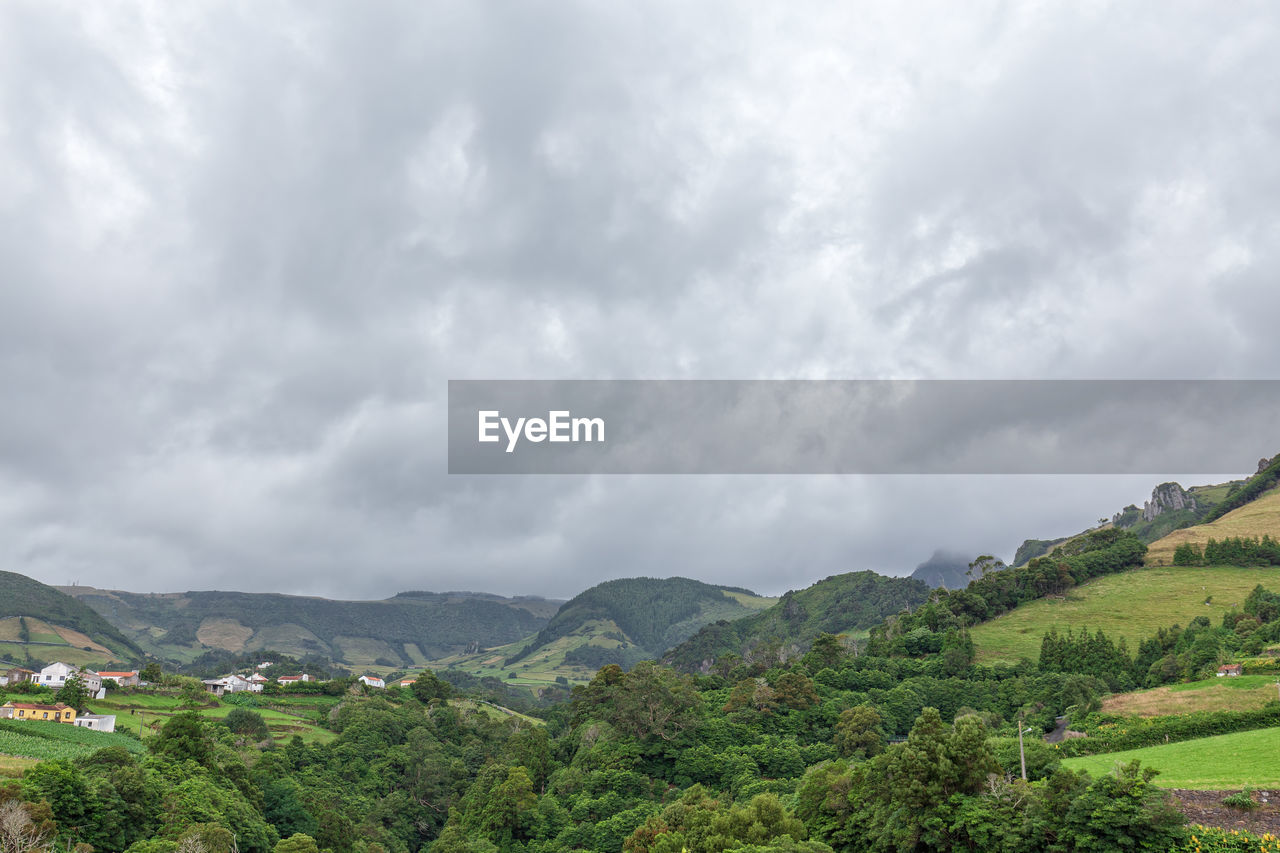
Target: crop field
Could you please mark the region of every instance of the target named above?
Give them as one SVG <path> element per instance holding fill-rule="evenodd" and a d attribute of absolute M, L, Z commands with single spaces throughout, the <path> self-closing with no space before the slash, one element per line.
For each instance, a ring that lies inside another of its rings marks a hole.
<path fill-rule="evenodd" d="M 327 743 L 335 738 L 336 734 L 320 726 L 316 714 L 325 711 L 338 701 L 338 697 L 271 697 L 260 700 L 263 706 L 250 708 L 262 715 L 273 738 L 279 741 L 288 739 L 297 734 L 307 743 Z M 169 718 L 183 711 L 180 698 L 173 695 L 139 693 L 110 695 L 107 699 L 90 701 L 90 710 L 97 713 L 115 714 L 117 730 L 130 731 L 144 738 L 154 736 Z M 199 715 L 213 719 L 224 719 L 236 705 L 219 703 L 196 708 Z M 283 710 L 278 710 L 265 706 L 278 703 Z"/>
<path fill-rule="evenodd" d="M 1254 675 L 1228 678 L 1212 678 L 1193 683 L 1173 685 L 1110 696 L 1103 701 L 1103 711 L 1110 713 L 1147 717 L 1181 714 L 1197 711 L 1240 711 L 1257 709 L 1280 698 L 1276 676 Z"/>
<path fill-rule="evenodd" d="M 1271 728 L 1204 738 L 1173 744 L 1064 760 L 1062 764 L 1072 769 L 1084 769 L 1096 776 L 1109 772 L 1117 762 L 1124 763 L 1137 758 L 1144 764 L 1161 772 L 1153 782 L 1162 787 L 1213 790 L 1239 789 L 1247 785 L 1265 788 L 1280 788 L 1280 764 L 1275 758 L 1280 748 L 1280 728 Z"/>
<path fill-rule="evenodd" d="M 1177 624 L 1186 625 L 1197 616 L 1206 615 L 1214 625 L 1220 624 L 1223 613 L 1241 605 L 1250 591 L 1260 583 L 1280 592 L 1280 569 L 1227 567 L 1152 567 L 1101 577 L 1069 591 L 1065 596 L 1038 599 L 971 629 L 979 662 L 987 663 L 999 660 L 1014 662 L 1023 657 L 1037 661 L 1043 635 L 1054 625 L 1061 634 L 1068 629 L 1101 629 L 1112 639 L 1126 638 L 1131 652 L 1158 629 Z"/>

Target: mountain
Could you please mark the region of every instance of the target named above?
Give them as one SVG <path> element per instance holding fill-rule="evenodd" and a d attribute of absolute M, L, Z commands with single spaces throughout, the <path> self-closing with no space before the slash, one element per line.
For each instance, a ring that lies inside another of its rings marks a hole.
<path fill-rule="evenodd" d="M 928 560 L 918 565 L 910 576 L 925 583 L 932 588 L 963 589 L 970 582 L 969 565 L 973 558 L 965 555 L 939 549 Z"/>
<path fill-rule="evenodd" d="M 63 661 L 67 663 L 99 666 L 114 661 L 135 662 L 144 657 L 144 651 L 90 607 L 57 589 L 20 574 L 0 571 L 0 656 L 18 663 Z"/>
<path fill-rule="evenodd" d="M 719 621 L 703 628 L 664 656 L 664 662 L 684 671 L 701 671 L 720 655 L 734 653 L 746 658 L 761 654 L 792 653 L 803 650 L 821 633 L 835 634 L 864 631 L 881 622 L 887 616 L 923 603 L 929 596 L 929 586 L 919 579 L 886 577 L 869 570 L 829 577 L 803 590 L 787 592 L 775 605 L 759 613 L 732 621 Z"/>
<path fill-rule="evenodd" d="M 565 664 L 584 666 L 592 670 L 613 662 L 627 667 L 640 660 L 659 658 L 664 651 L 694 634 L 699 628 L 714 621 L 749 615 L 771 605 L 775 599 L 763 598 L 746 589 L 713 585 L 685 578 L 676 577 L 667 579 L 633 578 L 605 581 L 568 600 L 531 641 L 504 662 L 508 667 L 553 646 L 563 653 Z"/>
<path fill-rule="evenodd" d="M 351 666 L 409 666 L 465 650 L 513 642 L 544 627 L 549 609 L 559 603 L 536 598 L 509 599 L 486 594 L 409 592 L 378 601 L 345 601 L 277 594 L 210 591 L 147 594 L 76 586 L 63 589 L 95 610 L 148 652 L 165 659 L 187 663 L 211 648 L 239 652 L 271 649 L 298 657 L 317 655 Z"/>
<path fill-rule="evenodd" d="M 1264 472 L 1273 460 L 1262 460 L 1258 475 L 1248 480 L 1236 480 L 1221 484 L 1194 486 L 1185 489 L 1176 482 L 1161 483 L 1153 489 L 1151 498 L 1140 508 L 1133 503 L 1113 514 L 1109 522 L 1103 521 L 1101 527 L 1114 527 L 1127 530 L 1149 545 L 1174 531 L 1207 521 L 1241 505 L 1250 493 L 1249 484 L 1261 478 L 1266 479 Z M 1074 535 L 1050 540 L 1025 539 L 1015 553 L 1012 565 L 1020 566 L 1090 532 L 1086 530 Z M 1274 461 L 1280 462 L 1280 454 Z"/>

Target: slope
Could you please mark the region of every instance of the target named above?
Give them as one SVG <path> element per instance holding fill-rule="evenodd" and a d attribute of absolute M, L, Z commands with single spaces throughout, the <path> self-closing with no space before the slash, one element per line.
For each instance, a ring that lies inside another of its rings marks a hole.
<path fill-rule="evenodd" d="M 17 662 L 62 660 L 71 664 L 100 665 L 112 661 L 135 661 L 144 657 L 141 649 L 90 607 L 57 589 L 20 574 L 0 571 L 0 656 Z"/>
<path fill-rule="evenodd" d="M 1174 531 L 1148 546 L 1147 565 L 1172 565 L 1175 548 L 1182 544 L 1187 543 L 1203 546 L 1210 539 L 1221 540 L 1234 537 L 1259 538 L 1265 535 L 1280 537 L 1280 488 L 1273 488 L 1254 499 L 1210 522 Z"/>
<path fill-rule="evenodd" d="M 541 599 L 506 599 L 485 594 L 412 592 L 377 601 L 345 601 L 277 594 L 207 591 L 165 594 L 145 594 L 79 587 L 67 590 L 102 615 L 149 652 L 169 660 L 188 662 L 211 648 L 235 652 L 274 650 L 298 657 L 317 655 L 351 666 L 406 667 L 451 653 L 515 641 L 541 628 L 547 621 L 533 612 L 546 607 Z"/>
<path fill-rule="evenodd" d="M 921 604 L 929 595 L 929 586 L 918 579 L 886 577 L 869 570 L 829 577 L 803 590 L 787 592 L 775 605 L 759 613 L 732 621 L 721 621 L 706 626 L 664 656 L 664 662 L 684 671 L 700 671 L 721 655 L 731 653 L 747 658 L 758 653 L 800 652 L 821 633 L 835 634 L 864 631 L 879 623 L 887 616 Z"/>
<path fill-rule="evenodd" d="M 1223 613 L 1240 605 L 1257 583 L 1273 588 L 1280 583 L 1280 569 L 1225 567 L 1165 567 L 1138 569 L 1097 578 L 1059 595 L 1036 599 L 970 629 L 979 662 L 1037 660 L 1043 635 L 1055 626 L 1061 634 L 1068 629 L 1102 629 L 1112 640 L 1126 639 L 1131 650 L 1158 629 L 1175 624 L 1186 625 L 1197 616 L 1207 616 L 1214 625 L 1220 624 Z"/>
<path fill-rule="evenodd" d="M 1184 489 L 1177 483 L 1163 483 L 1153 488 L 1151 498 L 1141 509 L 1131 504 L 1113 515 L 1109 522 L 1104 519 L 1099 529 L 1114 527 L 1130 531 L 1142 542 L 1150 544 L 1173 531 L 1193 525 L 1212 516 L 1249 482 L 1242 480 L 1219 484 L 1195 486 Z M 1087 530 L 1080 533 L 1049 540 L 1027 539 L 1017 548 L 1012 565 L 1024 565 L 1032 559 L 1051 553 L 1055 548 L 1063 546 L 1091 532 Z"/>

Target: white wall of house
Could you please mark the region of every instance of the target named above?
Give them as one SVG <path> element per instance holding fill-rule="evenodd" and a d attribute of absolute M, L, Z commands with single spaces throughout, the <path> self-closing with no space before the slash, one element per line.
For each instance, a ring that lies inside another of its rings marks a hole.
<path fill-rule="evenodd" d="M 92 729 L 97 731 L 114 732 L 116 720 L 116 715 L 111 715 L 84 714 L 77 717 L 74 721 L 74 726 Z"/>

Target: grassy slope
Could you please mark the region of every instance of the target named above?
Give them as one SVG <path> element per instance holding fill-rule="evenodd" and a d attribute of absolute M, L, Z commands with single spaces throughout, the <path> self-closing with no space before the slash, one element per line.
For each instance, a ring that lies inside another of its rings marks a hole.
<path fill-rule="evenodd" d="M 43 660 L 57 660 L 56 645 L 90 646 L 92 650 L 90 658 L 69 663 L 104 663 L 110 660 L 130 660 L 142 657 L 141 650 L 105 619 L 88 606 L 56 589 L 20 574 L 0 570 L 0 619 L 27 617 L 31 645 L 23 646 L 19 641 L 16 624 L 5 631 L 7 641 L 0 650 L 0 656 L 25 660 L 28 656 Z"/>
<path fill-rule="evenodd" d="M 1206 615 L 1214 625 L 1220 624 L 1223 612 L 1241 604 L 1257 583 L 1280 590 L 1280 569 L 1221 567 L 1165 567 L 1136 570 L 1099 578 L 1070 591 L 1066 596 L 1038 599 L 971 629 L 979 662 L 1015 661 L 1022 657 L 1037 661 L 1043 634 L 1056 625 L 1060 633 L 1069 628 L 1101 629 L 1113 639 L 1126 638 L 1132 653 L 1138 643 L 1159 629 L 1176 623 L 1184 626 L 1197 616 Z M 1211 595 L 1213 600 L 1206 606 L 1203 601 Z"/>
<path fill-rule="evenodd" d="M 1202 545 L 1210 538 L 1220 540 L 1232 537 L 1260 537 L 1265 534 L 1280 538 L 1280 489 L 1274 489 L 1255 500 L 1213 522 L 1173 531 L 1150 545 L 1147 556 L 1147 565 L 1170 565 L 1177 546 L 1186 542 Z"/>
<path fill-rule="evenodd" d="M 1163 787 L 1214 790 L 1239 789 L 1246 785 L 1267 788 L 1280 787 L 1280 765 L 1274 758 L 1280 751 L 1280 728 L 1270 728 L 1192 740 L 1180 743 L 1064 760 L 1063 764 L 1072 769 L 1085 769 L 1095 776 L 1109 772 L 1117 762 L 1128 762 L 1136 757 L 1145 765 L 1160 771 L 1154 782 Z"/>
<path fill-rule="evenodd" d="M 1197 711 L 1237 711 L 1257 709 L 1279 698 L 1275 676 L 1243 676 L 1227 678 L 1213 678 L 1191 683 L 1174 685 L 1113 695 L 1104 700 L 1103 707 L 1104 712 L 1144 717 L 1163 716 L 1189 713 Z"/>

